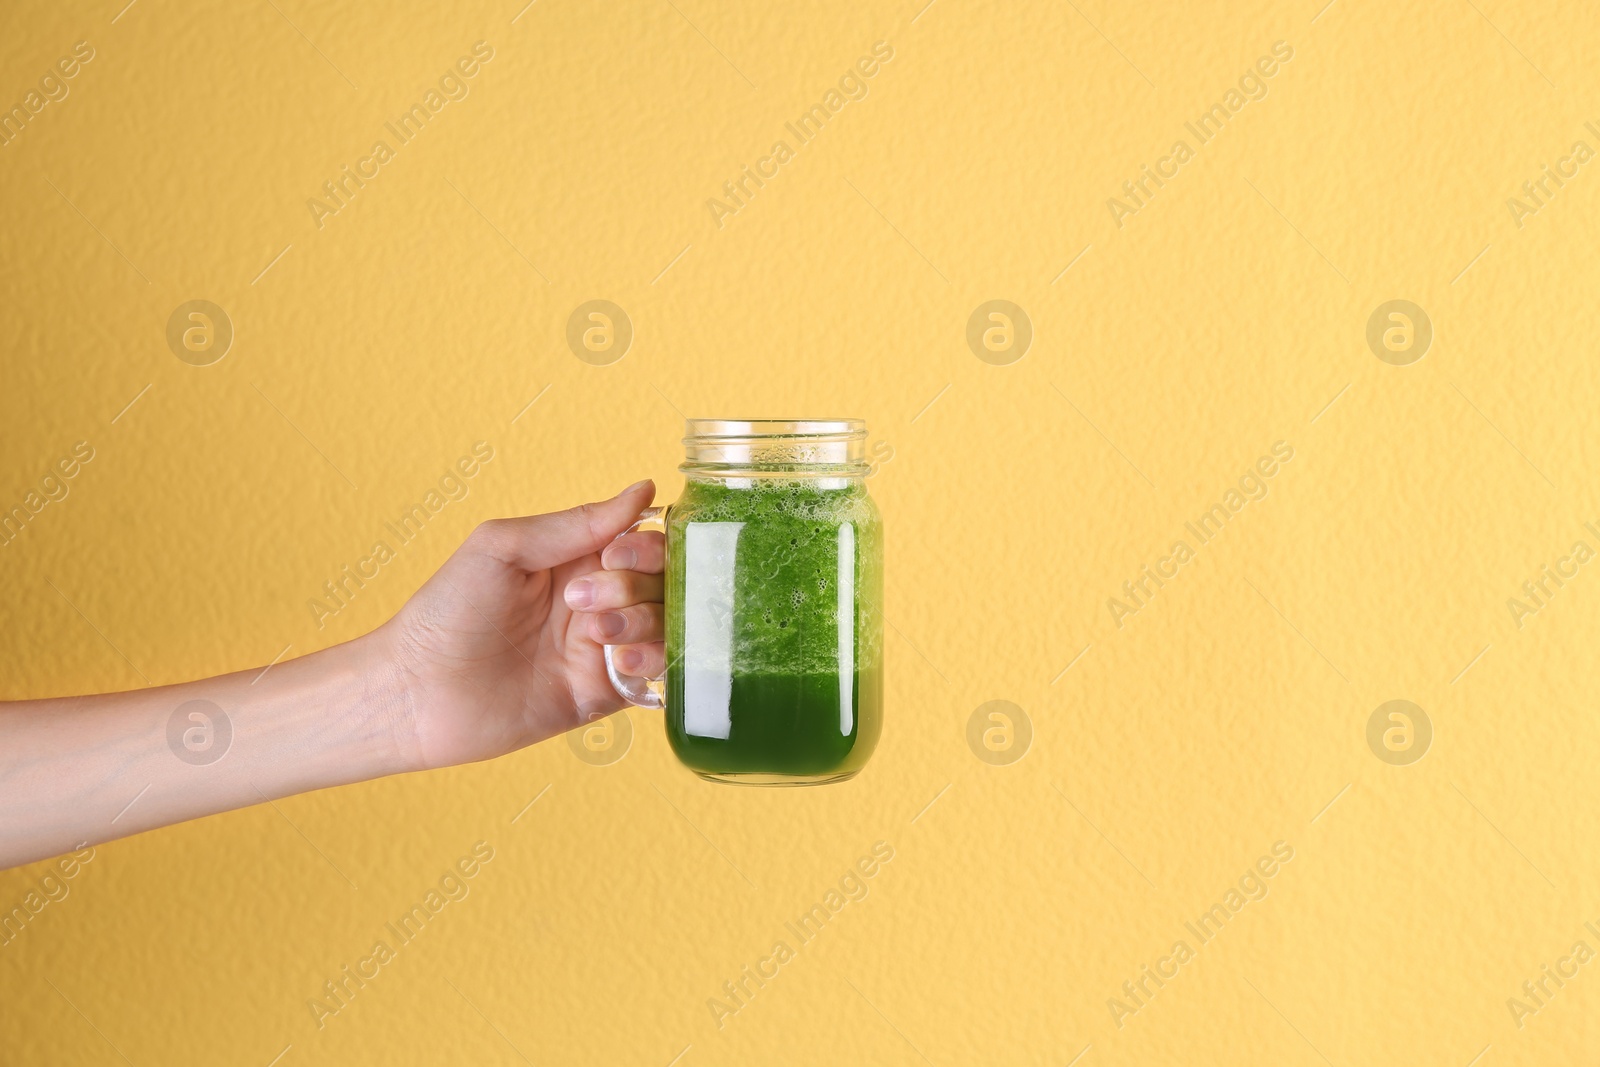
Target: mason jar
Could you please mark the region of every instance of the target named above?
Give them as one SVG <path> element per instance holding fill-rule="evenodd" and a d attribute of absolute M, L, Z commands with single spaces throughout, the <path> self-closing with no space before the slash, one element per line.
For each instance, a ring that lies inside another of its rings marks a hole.
<path fill-rule="evenodd" d="M 871 755 L 881 731 L 883 551 L 881 518 L 866 488 L 865 421 L 858 419 L 689 419 L 686 425 L 683 493 L 670 507 L 649 509 L 633 528 L 651 522 L 666 533 L 666 674 L 662 680 L 619 675 L 606 648 L 606 665 L 619 694 L 638 706 L 664 708 L 668 739 L 678 759 L 704 779 L 738 784 L 805 785 L 844 781 L 856 775 Z"/>

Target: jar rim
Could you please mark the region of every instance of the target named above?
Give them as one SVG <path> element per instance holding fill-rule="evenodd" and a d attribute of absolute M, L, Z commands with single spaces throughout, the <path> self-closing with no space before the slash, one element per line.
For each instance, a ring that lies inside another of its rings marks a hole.
<path fill-rule="evenodd" d="M 866 420 L 858 418 L 687 418 L 685 422 L 684 444 L 689 445 L 703 442 L 733 439 L 771 438 L 811 438 L 820 437 L 858 439 L 866 437 Z"/>
<path fill-rule="evenodd" d="M 837 418 L 772 418 L 726 419 L 685 419 L 685 460 L 679 469 L 690 476 L 791 477 L 863 477 L 871 470 L 865 461 L 866 423 L 864 419 Z"/>

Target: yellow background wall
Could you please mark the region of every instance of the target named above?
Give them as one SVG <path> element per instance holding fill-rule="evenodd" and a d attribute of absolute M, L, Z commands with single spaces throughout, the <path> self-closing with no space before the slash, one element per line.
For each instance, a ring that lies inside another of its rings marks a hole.
<path fill-rule="evenodd" d="M 0 10 L 0 103 L 19 102 L 80 40 L 94 55 L 0 152 L 0 507 L 18 505 L 78 440 L 95 456 L 0 554 L 0 697 L 17 698 L 162 684 L 304 654 L 365 632 L 389 616 L 481 518 L 565 507 L 650 475 L 674 495 L 682 415 L 863 415 L 891 455 L 871 479 L 888 534 L 888 718 L 879 754 L 858 781 L 817 791 L 741 790 L 702 784 L 672 762 L 656 714 L 631 712 L 632 743 L 582 760 L 565 738 L 485 764 L 312 794 L 106 845 L 0 955 L 0 1061 L 25 1064 L 852 1063 L 1547 1064 L 1600 1056 L 1600 964 L 1561 963 L 1579 940 L 1600 951 L 1593 684 L 1600 566 L 1585 565 L 1530 616 L 1506 602 L 1594 533 L 1598 164 L 1561 163 L 1578 140 L 1600 149 L 1600 33 L 1585 6 L 1508 1 L 1134 4 L 826 1 L 782 14 L 714 0 L 366 4 L 75 1 Z M 319 629 L 305 603 L 480 439 L 496 458 L 350 606 Z M 321 1028 L 308 1004 L 480 840 L 495 857 L 399 956 Z M 894 56 L 742 209 L 718 223 L 707 204 L 881 40 Z M 599 366 L 568 349 L 567 316 L 596 298 L 624 308 L 635 334 L 621 361 Z M 168 318 L 193 299 L 223 308 L 235 335 L 221 360 L 196 367 L 168 347 Z M 494 54 L 410 144 L 384 130 L 481 40 Z M 1432 345 L 1380 359 L 1366 339 L 1369 317 L 1388 300 L 1411 300 L 1432 322 Z M 806 946 L 786 930 L 881 840 L 894 855 Z M 1279 442 L 1294 454 L 1207 545 L 1185 531 Z M 968 317 L 991 299 L 1024 309 L 1032 345 L 980 359 L 967 343 Z M 1281 40 L 1293 54 L 1206 145 L 1186 130 Z M 1224 898 L 1279 841 L 1294 854 L 1207 944 L 1185 927 Z M 1106 603 L 1183 538 L 1196 552 L 1139 612 L 1114 618 Z M 395 154 L 340 211 L 317 218 L 306 202 L 384 139 Z M 796 955 L 731 1018 L 707 1005 L 781 939 Z M 1194 155 L 1133 214 L 1106 205 L 1182 139 Z M 1368 719 L 1391 699 L 1421 708 L 1411 740 L 1368 746 Z M 1181 939 L 1194 953 L 1151 998 L 1121 988 L 1161 962 Z M 1578 972 L 1526 1014 L 1507 1005 L 1546 965 Z M 1548 166 L 1578 171 L 1537 207 L 1521 189 Z M 0 874 L 7 909 L 40 882 L 42 865 Z M 1000 721 L 972 716 L 991 700 L 1012 702 L 1010 750 Z"/>

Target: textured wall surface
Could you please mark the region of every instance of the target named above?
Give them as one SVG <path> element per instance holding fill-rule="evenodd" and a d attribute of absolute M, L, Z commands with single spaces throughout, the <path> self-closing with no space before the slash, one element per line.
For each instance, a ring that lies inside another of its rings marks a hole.
<path fill-rule="evenodd" d="M 104 845 L 0 952 L 0 1062 L 22 1064 L 1080 1064 L 1554 1064 L 1600 1056 L 1600 969 L 1594 645 L 1600 626 L 1594 282 L 1600 222 L 1600 31 L 1586 5 L 1504 0 L 981 4 L 828 0 L 778 14 L 723 0 L 406 3 L 71 1 L 0 8 L 0 106 L 22 108 L 0 135 L 0 508 L 40 506 L 0 548 L 0 698 L 135 688 L 265 664 L 350 639 L 384 621 L 482 518 L 564 507 L 651 475 L 673 496 L 683 415 L 864 415 L 870 422 L 888 542 L 888 710 L 882 747 L 857 781 L 820 790 L 743 790 L 700 783 L 671 759 L 658 715 L 635 710 L 608 735 L 553 741 L 494 762 L 310 794 Z M 320 619 L 307 602 L 480 440 L 496 456 L 347 607 Z M 493 858 L 345 1004 L 324 992 L 475 846 Z M 633 332 L 625 353 L 569 345 L 568 318 L 593 299 L 617 305 Z M 40 482 L 81 441 L 94 455 L 51 501 Z M 45 868 L 0 872 L 0 910 L 27 899 Z M 817 904 L 830 917 L 808 941 L 788 926 Z M 787 127 L 817 104 L 828 119 L 807 141 Z M 407 140 L 390 127 L 415 104 L 428 121 Z"/>

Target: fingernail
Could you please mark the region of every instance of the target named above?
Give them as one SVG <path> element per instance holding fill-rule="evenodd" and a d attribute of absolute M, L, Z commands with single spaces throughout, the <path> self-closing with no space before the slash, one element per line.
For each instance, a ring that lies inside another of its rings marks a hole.
<path fill-rule="evenodd" d="M 637 671 L 643 660 L 642 654 L 632 648 L 626 648 L 617 653 L 615 658 L 617 663 L 622 669 L 631 673 Z"/>
<path fill-rule="evenodd" d="M 596 624 L 601 634 L 607 638 L 614 638 L 623 633 L 627 626 L 627 620 L 622 614 L 615 612 L 608 612 L 598 616 Z"/>
<path fill-rule="evenodd" d="M 635 492 L 650 483 L 651 479 L 644 479 L 633 484 L 621 491 L 618 495 L 620 497 Z"/>
<path fill-rule="evenodd" d="M 595 598 L 593 581 L 587 578 L 580 578 L 572 582 L 566 587 L 564 595 L 567 605 L 574 609 L 584 609 L 590 607 L 593 603 Z"/>
<path fill-rule="evenodd" d="M 636 567 L 638 560 L 636 551 L 630 547 L 623 546 L 614 548 L 609 551 L 609 561 L 604 565 L 611 570 L 631 570 Z"/>

